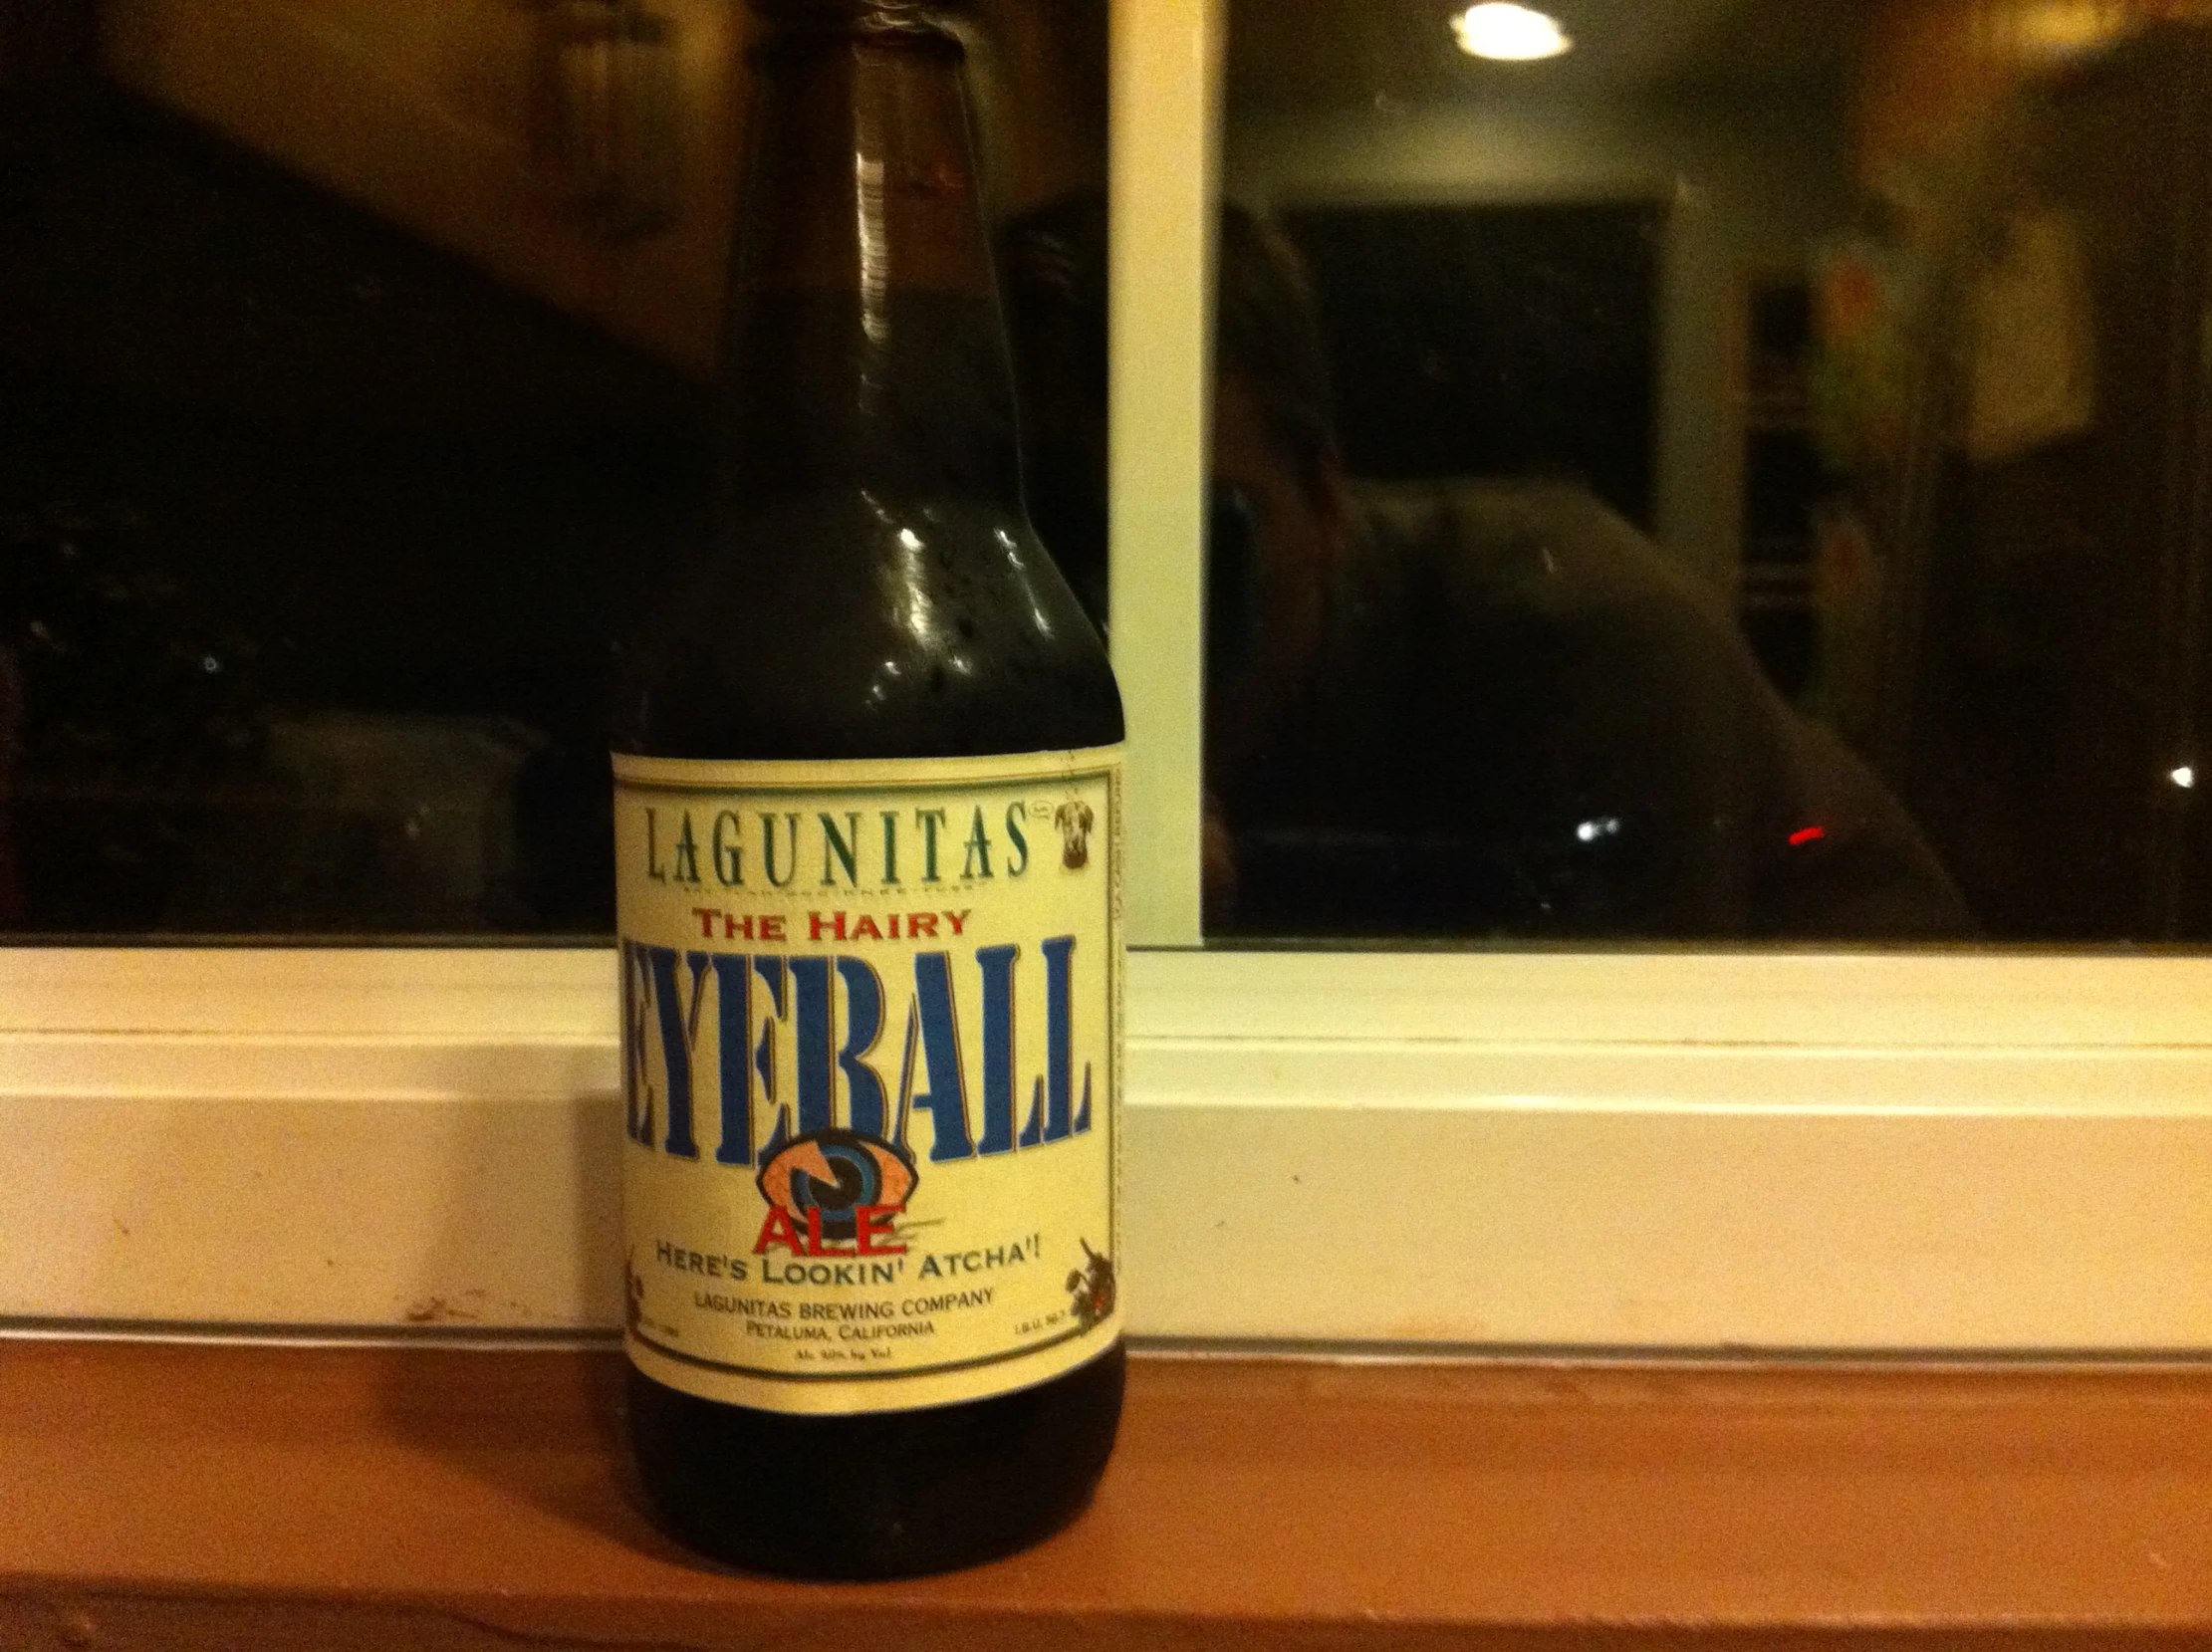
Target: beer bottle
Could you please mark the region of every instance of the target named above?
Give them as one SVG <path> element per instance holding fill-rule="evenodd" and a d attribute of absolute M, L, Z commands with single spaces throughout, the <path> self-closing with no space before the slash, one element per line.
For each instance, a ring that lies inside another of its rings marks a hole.
<path fill-rule="evenodd" d="M 702 554 L 650 571 L 652 617 L 633 635 L 614 741 L 630 1440 L 647 1502 L 678 1540 L 731 1564 L 790 1575 L 869 1578 L 945 1569 L 1010 1551 L 1052 1533 L 1079 1512 L 1104 1468 L 1117 1424 L 1124 1371 L 1115 1295 L 1120 984 L 1120 705 L 1101 640 L 1026 523 L 1007 349 L 977 188 L 960 43 L 942 8 L 906 0 L 753 0 L 755 95 L 725 342 L 721 508 Z"/>

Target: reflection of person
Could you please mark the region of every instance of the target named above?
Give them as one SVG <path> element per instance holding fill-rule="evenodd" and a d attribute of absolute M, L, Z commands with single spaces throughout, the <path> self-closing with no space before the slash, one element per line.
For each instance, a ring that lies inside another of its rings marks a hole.
<path fill-rule="evenodd" d="M 1580 489 L 1553 483 L 1451 481 L 1370 486 L 1347 479 L 1336 450 L 1319 330 L 1294 255 L 1252 216 L 1232 207 L 1222 221 L 1208 568 L 1207 911 L 1213 933 L 1919 939 L 1966 935 L 1971 925 L 1949 880 L 1893 799 L 1841 743 L 1782 703 L 1712 596 L 1627 524 Z M 1095 604 L 1103 590 L 1104 230 L 1095 202 L 1053 207 L 1019 224 L 1010 246 L 1010 307 L 1029 390 L 1033 484 L 1040 530 Z"/>

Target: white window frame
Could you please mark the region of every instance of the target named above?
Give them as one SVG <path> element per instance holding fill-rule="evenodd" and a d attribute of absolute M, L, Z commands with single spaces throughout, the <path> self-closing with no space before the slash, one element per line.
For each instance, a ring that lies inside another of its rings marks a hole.
<path fill-rule="evenodd" d="M 2212 960 L 2183 956 L 1963 952 L 1214 952 L 1198 947 L 1198 544 L 1204 420 L 1205 266 L 1221 33 L 1219 0 L 1115 0 L 1115 654 L 1131 718 L 1132 925 L 1125 1276 L 1139 1338 L 1218 1346 L 2171 1357 L 2212 1352 Z M 570 1335 L 615 1324 L 614 965 L 610 950 L 60 947 L 0 955 L 0 1330 Z"/>

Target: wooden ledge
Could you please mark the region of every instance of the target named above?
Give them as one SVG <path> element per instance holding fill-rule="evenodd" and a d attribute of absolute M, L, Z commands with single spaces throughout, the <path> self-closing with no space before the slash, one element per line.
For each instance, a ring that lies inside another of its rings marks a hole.
<path fill-rule="evenodd" d="M 0 1647 L 176 1651 L 280 1646 L 476 1652 L 513 1644 L 983 1652 L 1496 1647 L 2204 1644 L 2212 1634 L 2212 1372 L 1343 1365 L 1146 1358 L 1134 1362 L 1123 1443 L 1094 1509 L 1071 1532 L 1027 1554 L 957 1575 L 903 1584 L 810 1587 L 718 1574 L 693 1565 L 648 1528 L 622 1489 L 612 1406 L 618 1356 L 604 1352 L 324 1349 L 28 1341 L 0 1344 Z"/>

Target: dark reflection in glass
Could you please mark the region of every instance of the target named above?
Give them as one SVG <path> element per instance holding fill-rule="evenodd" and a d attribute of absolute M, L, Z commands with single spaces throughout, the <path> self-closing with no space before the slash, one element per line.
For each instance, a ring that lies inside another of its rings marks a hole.
<path fill-rule="evenodd" d="M 611 924 L 605 689 L 618 613 L 697 521 L 709 491 L 712 359 L 742 7 L 632 0 L 465 9 L 418 0 L 368 9 L 297 0 L 243 22 L 216 7 L 0 0 L 0 928 L 34 934 L 602 936 Z M 1103 175 L 1103 8 L 990 5 L 974 21 L 985 128 L 1011 200 Z M 1043 107 L 1060 127 L 1031 141 Z"/>
<path fill-rule="evenodd" d="M 1961 933 L 1964 909 L 1902 812 L 1843 745 L 1781 703 L 1711 593 L 1555 456 L 1528 473 L 1353 480 L 1334 443 L 1303 449 L 1286 439 L 1268 388 L 1283 343 L 1267 333 L 1266 316 L 1299 301 L 1296 254 L 1231 212 L 1221 257 L 1269 265 L 1224 283 L 1231 309 L 1268 280 L 1279 290 L 1248 316 L 1222 316 L 1213 472 L 1258 502 L 1263 626 L 1249 663 L 1214 680 L 1209 700 L 1207 780 L 1230 842 L 1216 863 L 1216 927 L 1230 932 L 1566 936 L 1911 938 Z M 1545 452 L 1543 423 L 1525 451 Z"/>
<path fill-rule="evenodd" d="M 606 661 L 604 618 L 629 555 L 665 534 L 699 487 L 698 392 L 681 374 L 543 310 L 175 118 L 115 96 L 88 95 L 64 110 L 16 115 L 0 261 L 0 527 L 7 573 L 0 594 L 19 707 L 10 815 L 19 877 L 14 923 L 35 931 L 584 931 L 607 922 L 598 686 Z"/>
<path fill-rule="evenodd" d="M 1222 214 L 1207 583 L 1207 925 L 1214 934 L 1408 936 L 1951 938 L 1971 928 L 1957 893 L 1895 800 L 1836 736 L 1782 702 L 1715 594 L 1582 482 L 1560 472 L 1577 451 L 1600 462 L 1618 443 L 1560 418 L 1508 439 L 1513 456 L 1543 455 L 1531 477 L 1421 475 L 1440 434 L 1496 461 L 1496 409 L 1424 434 L 1394 481 L 1353 476 L 1334 409 L 1327 324 L 1296 248 L 1244 207 Z M 1097 545 L 1098 490 L 1063 497 L 1047 480 L 1082 476 L 1081 458 L 1053 450 L 1096 429 L 1053 402 L 1097 396 L 1104 381 L 1104 289 L 1083 272 L 1103 255 L 1101 202 L 1065 201 L 1016 225 L 1008 260 L 1021 348 L 1054 371 L 1032 373 L 1041 520 L 1066 548 Z M 1431 402 L 1481 400 L 1465 374 Z M 1566 285 L 1601 294 L 1613 271 Z M 1590 392 L 1571 377 L 1561 405 Z"/>
<path fill-rule="evenodd" d="M 2211 839 L 2197 796 L 2206 710 L 2208 504 L 2208 232 L 2212 216 L 2212 34 L 2198 19 L 2108 6 L 2031 15 L 2044 24 L 1967 135 L 1917 154 L 1856 224 L 1825 245 L 1817 269 L 1824 321 L 1823 429 L 1854 484 L 1837 526 L 1866 571 L 1854 591 L 1873 654 L 1848 714 L 1855 732 L 1897 777 L 1994 932 L 2016 935 L 2200 940 L 2212 933 Z"/>
<path fill-rule="evenodd" d="M 1231 10 L 1220 330 L 1214 487 L 1247 502 L 1218 542 L 1258 599 L 1208 676 L 1209 933 L 1858 940 L 2194 940 L 2212 929 L 2198 775 L 2206 640 L 2206 289 L 2212 198 L 2212 34 L 2197 5 L 2155 0 L 1563 0 L 1547 5 L 1573 49 L 1540 62 L 1481 62 L 1457 49 L 1447 6 L 1410 0 L 1272 0 Z"/>
<path fill-rule="evenodd" d="M 1644 529 L 1652 528 L 1657 293 L 1666 214 L 1656 201 L 1552 205 L 1290 207 L 1280 213 L 1280 227 L 1301 258 L 1323 321 L 1343 463 L 1352 475 L 1379 480 L 1479 474 L 1575 476 L 1614 510 Z"/>

